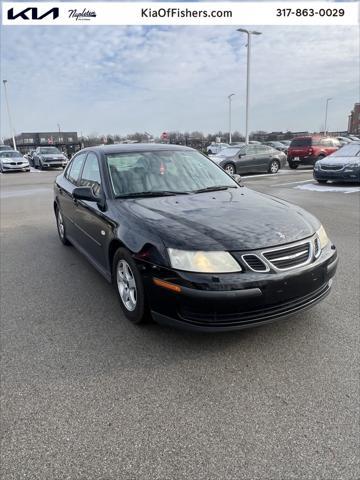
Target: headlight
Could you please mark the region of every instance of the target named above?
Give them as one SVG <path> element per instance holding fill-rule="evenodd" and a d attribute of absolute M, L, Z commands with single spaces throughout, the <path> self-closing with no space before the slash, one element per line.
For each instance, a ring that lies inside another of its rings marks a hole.
<path fill-rule="evenodd" d="M 356 163 L 352 163 L 346 166 L 348 167 L 345 168 L 358 168 L 360 165 L 360 163 L 358 162 L 354 162 Z"/>
<path fill-rule="evenodd" d="M 320 167 L 320 166 L 317 161 L 314 165 L 314 170 L 318 170 Z"/>
<path fill-rule="evenodd" d="M 186 251 L 169 248 L 168 250 L 171 266 L 176 269 L 187 271 L 205 273 L 227 273 L 240 272 L 241 268 L 234 258 L 227 252 L 215 251 Z"/>
<path fill-rule="evenodd" d="M 316 233 L 320 241 L 320 246 L 322 250 L 329 242 L 330 241 L 323 226 L 321 225 L 322 226 L 318 229 Z"/>

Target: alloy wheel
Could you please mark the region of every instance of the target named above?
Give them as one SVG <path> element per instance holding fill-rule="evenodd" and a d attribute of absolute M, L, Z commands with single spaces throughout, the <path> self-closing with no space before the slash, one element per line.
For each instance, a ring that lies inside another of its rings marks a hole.
<path fill-rule="evenodd" d="M 117 284 L 120 297 L 125 307 L 128 311 L 134 311 L 136 307 L 137 301 L 137 291 L 135 278 L 130 266 L 123 258 L 118 262 L 116 274 L 117 278 Z"/>
<path fill-rule="evenodd" d="M 62 240 L 64 240 L 65 233 L 65 229 L 62 215 L 59 209 L 57 212 L 57 223 L 59 235 Z"/>
<path fill-rule="evenodd" d="M 228 164 L 225 166 L 225 170 L 228 174 L 233 175 L 235 172 L 234 166 L 232 164 Z"/>
<path fill-rule="evenodd" d="M 279 165 L 277 161 L 275 160 L 271 162 L 270 167 L 270 172 L 273 173 L 277 173 L 279 169 Z"/>

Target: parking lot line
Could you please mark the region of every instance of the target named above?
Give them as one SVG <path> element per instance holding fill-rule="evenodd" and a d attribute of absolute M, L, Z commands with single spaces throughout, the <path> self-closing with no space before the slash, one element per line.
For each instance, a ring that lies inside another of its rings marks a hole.
<path fill-rule="evenodd" d="M 242 176 L 243 179 L 252 178 L 257 178 L 272 177 L 276 178 L 276 174 L 268 173 L 270 174 L 260 174 L 254 175 Z M 294 172 L 293 171 L 285 170 L 279 170 L 278 173 L 280 175 L 285 175 L 294 174 Z"/>
<path fill-rule="evenodd" d="M 307 179 L 309 180 L 305 180 L 293 182 L 281 183 L 282 184 L 271 185 L 271 187 L 285 186 L 290 185 L 303 183 L 307 183 L 311 182 L 313 183 L 315 182 L 311 179 Z"/>
<path fill-rule="evenodd" d="M 347 194 L 352 193 L 360 192 L 360 187 L 345 186 L 341 186 L 332 184 L 326 185 L 319 185 L 313 182 L 312 184 L 304 185 L 299 185 L 293 188 L 304 190 L 308 190 L 318 192 L 339 192 Z"/>

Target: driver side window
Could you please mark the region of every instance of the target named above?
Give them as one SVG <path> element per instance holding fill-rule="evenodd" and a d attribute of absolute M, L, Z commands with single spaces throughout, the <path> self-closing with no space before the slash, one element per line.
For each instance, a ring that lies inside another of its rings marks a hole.
<path fill-rule="evenodd" d="M 93 152 L 90 152 L 87 157 L 84 166 L 81 176 L 79 184 L 80 186 L 84 186 L 91 187 L 95 195 L 99 195 L 101 191 L 101 181 L 99 165 L 97 157 Z"/>

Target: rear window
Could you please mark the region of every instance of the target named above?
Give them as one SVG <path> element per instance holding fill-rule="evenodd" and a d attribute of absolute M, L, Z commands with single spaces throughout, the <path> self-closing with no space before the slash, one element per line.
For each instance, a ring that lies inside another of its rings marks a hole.
<path fill-rule="evenodd" d="M 310 138 L 296 138 L 291 141 L 290 147 L 310 147 L 312 144 L 312 139 Z"/>

